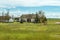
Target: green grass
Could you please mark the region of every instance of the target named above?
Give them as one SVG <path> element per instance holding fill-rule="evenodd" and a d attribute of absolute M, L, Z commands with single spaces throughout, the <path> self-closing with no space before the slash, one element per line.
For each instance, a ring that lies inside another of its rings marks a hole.
<path fill-rule="evenodd" d="M 55 24 L 55 22 L 56 22 L 60 21 L 60 20 L 55 19 L 57 20 L 54 20 L 50 19 L 52 20 L 49 19 L 47 23 L 49 24 L 45 25 L 38 23 L 37 24 L 31 23 L 26 23 L 20 24 L 22 23 L 15 23 L 17 22 L 13 23 L 0 23 L 0 40 L 60 40 L 60 25 Z"/>

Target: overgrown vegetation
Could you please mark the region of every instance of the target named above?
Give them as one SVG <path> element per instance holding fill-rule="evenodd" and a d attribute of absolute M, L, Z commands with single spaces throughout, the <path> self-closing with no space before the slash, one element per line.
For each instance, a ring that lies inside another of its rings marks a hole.
<path fill-rule="evenodd" d="M 60 25 L 55 24 L 55 22 L 60 21 L 59 19 L 54 20 L 52 19 L 50 20 L 49 18 L 47 23 L 49 24 L 45 25 L 38 23 L 37 24 L 31 23 L 24 23 L 22 24 L 18 22 L 10 23 L 0 23 L 0 40 L 60 40 Z"/>

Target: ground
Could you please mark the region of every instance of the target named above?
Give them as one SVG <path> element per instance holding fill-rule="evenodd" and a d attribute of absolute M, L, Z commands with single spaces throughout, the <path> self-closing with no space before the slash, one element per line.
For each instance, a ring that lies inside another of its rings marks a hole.
<path fill-rule="evenodd" d="M 60 40 L 60 25 L 58 24 L 54 24 L 58 21 L 59 23 L 60 20 L 58 19 L 49 19 L 47 23 L 47 25 L 44 25 L 39 23 L 35 24 L 37 23 L 33 24 L 35 23 L 23 23 L 23 24 L 15 22 L 13 23 L 0 23 L 0 40 Z"/>

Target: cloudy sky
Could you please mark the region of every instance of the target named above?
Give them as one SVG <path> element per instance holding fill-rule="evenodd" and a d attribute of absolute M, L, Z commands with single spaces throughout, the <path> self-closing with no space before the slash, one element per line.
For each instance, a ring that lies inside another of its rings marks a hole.
<path fill-rule="evenodd" d="M 34 13 L 39 11 L 42 10 L 45 12 L 45 16 L 48 18 L 60 18 L 60 0 L 0 0 L 0 15 L 2 15 L 3 10 L 6 14 L 8 8 L 10 12 L 10 15 L 13 15 L 17 17 L 18 16 L 22 15 L 23 14 Z"/>

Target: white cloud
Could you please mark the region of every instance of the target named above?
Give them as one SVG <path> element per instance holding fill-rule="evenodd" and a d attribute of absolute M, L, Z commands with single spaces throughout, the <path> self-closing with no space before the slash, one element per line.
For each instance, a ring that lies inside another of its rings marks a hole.
<path fill-rule="evenodd" d="M 60 6 L 60 1 L 59 0 L 0 0 L 0 5 L 1 7 L 5 7 L 8 6 L 9 7 L 11 6 L 11 7 L 14 7 L 14 6 L 26 6 L 26 7 L 44 6 L 47 5 L 48 6 L 48 5 L 52 5 L 52 6 Z M 2 6 L 1 6 L 2 5 Z"/>
<path fill-rule="evenodd" d="M 45 15 L 47 18 L 60 18 L 60 12 L 46 12 Z"/>

